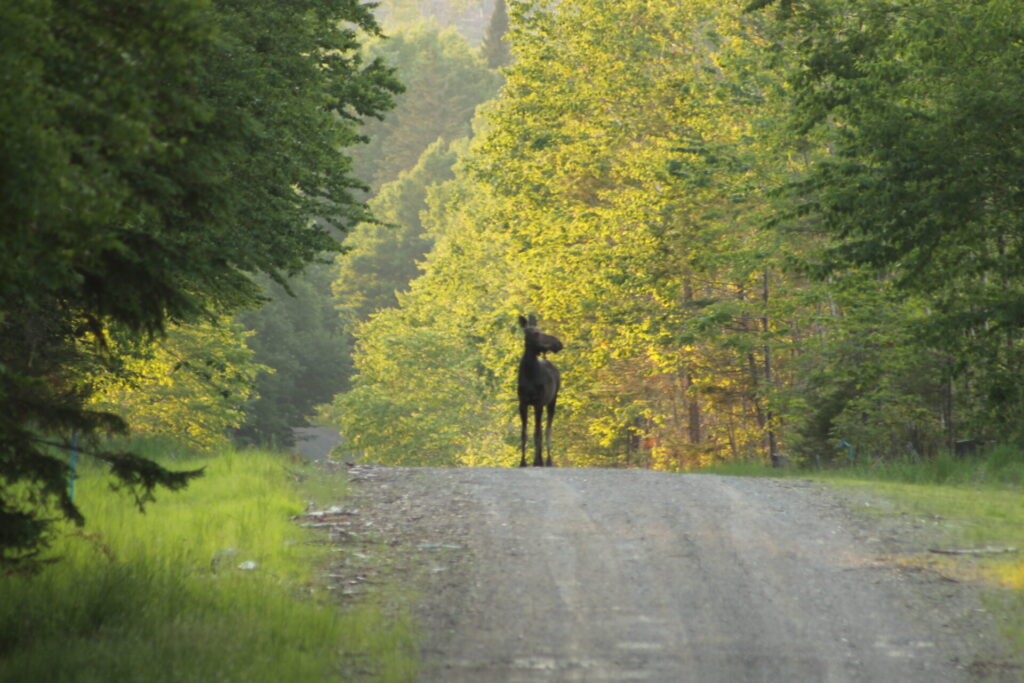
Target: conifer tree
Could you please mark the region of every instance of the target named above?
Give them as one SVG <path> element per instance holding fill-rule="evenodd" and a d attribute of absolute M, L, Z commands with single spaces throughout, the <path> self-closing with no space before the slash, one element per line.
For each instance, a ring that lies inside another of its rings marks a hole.
<path fill-rule="evenodd" d="M 511 54 L 510 47 L 505 38 L 509 25 L 507 10 L 504 0 L 495 0 L 495 4 L 481 50 L 483 56 L 489 68 L 496 69 L 508 65 L 511 61 Z"/>
<path fill-rule="evenodd" d="M 73 3 L 3 3 L 0 7 L 0 71 L 4 76 L 0 115 L 0 562 L 25 559 L 38 551 L 54 512 L 79 523 L 83 518 L 66 491 L 66 453 L 72 446 L 107 463 L 116 479 L 143 504 L 158 486 L 181 488 L 199 472 L 173 472 L 132 453 L 103 449 L 99 436 L 128 429 L 121 417 L 87 408 L 89 364 L 109 362 L 104 330 L 116 326 L 139 340 L 162 335 L 168 324 L 215 317 L 259 299 L 254 272 L 282 280 L 337 243 L 326 226 L 344 230 L 367 215 L 354 193 L 364 185 L 352 177 L 350 159 L 338 152 L 358 141 L 361 121 L 387 110 L 400 86 L 383 63 L 361 61 L 359 37 L 379 32 L 370 11 L 355 1 L 301 0 L 284 5 L 267 0 L 239 3 L 180 0 L 144 4 L 126 0 L 84 0 Z"/>

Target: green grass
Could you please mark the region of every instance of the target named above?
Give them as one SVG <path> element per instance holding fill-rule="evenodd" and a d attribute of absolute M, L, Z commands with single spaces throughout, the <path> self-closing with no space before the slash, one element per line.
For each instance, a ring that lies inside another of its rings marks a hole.
<path fill-rule="evenodd" d="M 872 499 L 885 503 L 868 507 L 877 514 L 911 515 L 931 521 L 936 540 L 944 549 L 1017 548 L 1017 553 L 982 555 L 929 556 L 921 560 L 961 579 L 978 583 L 986 588 L 987 604 L 997 615 L 1017 657 L 1024 660 L 1024 489 L 1024 451 L 1011 447 L 999 447 L 973 457 L 958 459 L 948 455 L 925 461 L 898 461 L 857 465 L 835 469 L 813 470 L 790 469 L 776 470 L 757 464 L 720 465 L 702 472 L 746 476 L 797 476 L 825 481 L 840 488 L 857 500 Z"/>
<path fill-rule="evenodd" d="M 206 465 L 206 474 L 180 493 L 161 492 L 141 515 L 126 495 L 113 492 L 102 472 L 85 470 L 77 483 L 76 498 L 88 520 L 84 531 L 69 527 L 53 549 L 58 559 L 37 574 L 0 576 L 0 681 L 339 681 L 356 661 L 363 678 L 388 681 L 410 680 L 415 670 L 414 642 L 407 617 L 388 615 L 370 603 L 347 612 L 332 604 L 314 572 L 329 553 L 319 538 L 290 521 L 290 517 L 303 511 L 314 488 L 320 504 L 336 502 L 344 485 L 343 474 L 328 483 L 320 480 L 319 470 L 264 452 L 230 452 L 202 461 L 183 459 L 167 464 L 184 469 Z M 256 570 L 238 570 L 242 562 L 256 562 Z"/>

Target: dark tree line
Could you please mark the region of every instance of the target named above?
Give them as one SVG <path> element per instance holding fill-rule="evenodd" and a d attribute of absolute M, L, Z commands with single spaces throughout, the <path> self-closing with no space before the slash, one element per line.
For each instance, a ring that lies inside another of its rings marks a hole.
<path fill-rule="evenodd" d="M 355 194 L 363 189 L 342 151 L 360 140 L 359 125 L 389 108 L 400 87 L 387 66 L 360 58 L 360 40 L 379 31 L 368 9 L 356 1 L 300 0 L 292 3 L 179 0 L 157 3 L 85 1 L 81 2 L 11 2 L 0 7 L 0 338 L 0 557 L 7 561 L 32 555 L 45 535 L 54 505 L 64 519 L 83 521 L 65 488 L 68 471 L 63 452 L 72 445 L 105 462 L 142 505 L 158 487 L 180 488 L 199 472 L 172 472 L 132 453 L 103 450 L 97 437 L 126 429 L 120 418 L 87 409 L 89 367 L 106 364 L 105 341 L 110 330 L 140 338 L 160 335 L 168 324 L 216 316 L 260 300 L 256 272 L 281 282 L 320 254 L 338 248 L 328 229 L 346 230 L 367 215 Z"/>

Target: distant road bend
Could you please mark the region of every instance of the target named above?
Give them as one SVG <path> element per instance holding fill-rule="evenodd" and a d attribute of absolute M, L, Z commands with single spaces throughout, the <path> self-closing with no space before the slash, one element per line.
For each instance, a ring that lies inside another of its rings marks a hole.
<path fill-rule="evenodd" d="M 900 683 L 1011 679 L 970 666 L 977 656 L 979 609 L 967 589 L 924 572 L 905 571 L 884 556 L 879 539 L 871 537 L 870 520 L 856 521 L 827 491 L 807 482 L 616 470 L 558 469 L 430 469 L 378 468 L 380 475 L 356 485 L 369 494 L 375 486 L 419 510 L 413 517 L 430 520 L 435 541 L 439 522 L 447 522 L 467 558 L 460 572 L 441 573 L 425 602 L 423 620 L 425 643 L 423 681 L 634 681 L 714 683 L 833 681 Z"/>

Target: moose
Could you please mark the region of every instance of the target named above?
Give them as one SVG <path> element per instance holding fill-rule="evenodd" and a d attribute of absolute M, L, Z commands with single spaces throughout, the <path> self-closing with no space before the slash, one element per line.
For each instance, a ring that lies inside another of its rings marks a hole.
<path fill-rule="evenodd" d="M 560 383 L 560 374 L 555 365 L 540 355 L 550 352 L 559 352 L 563 347 L 561 341 L 555 337 L 541 332 L 537 326 L 535 317 L 532 313 L 528 319 L 519 315 L 519 325 L 524 330 L 525 348 L 519 364 L 518 377 L 518 394 L 521 423 L 521 456 L 520 467 L 527 467 L 526 455 L 527 427 L 530 407 L 535 410 L 534 466 L 545 466 L 542 456 L 542 413 L 546 408 L 546 420 L 547 466 L 552 466 L 551 449 L 551 430 Z"/>

